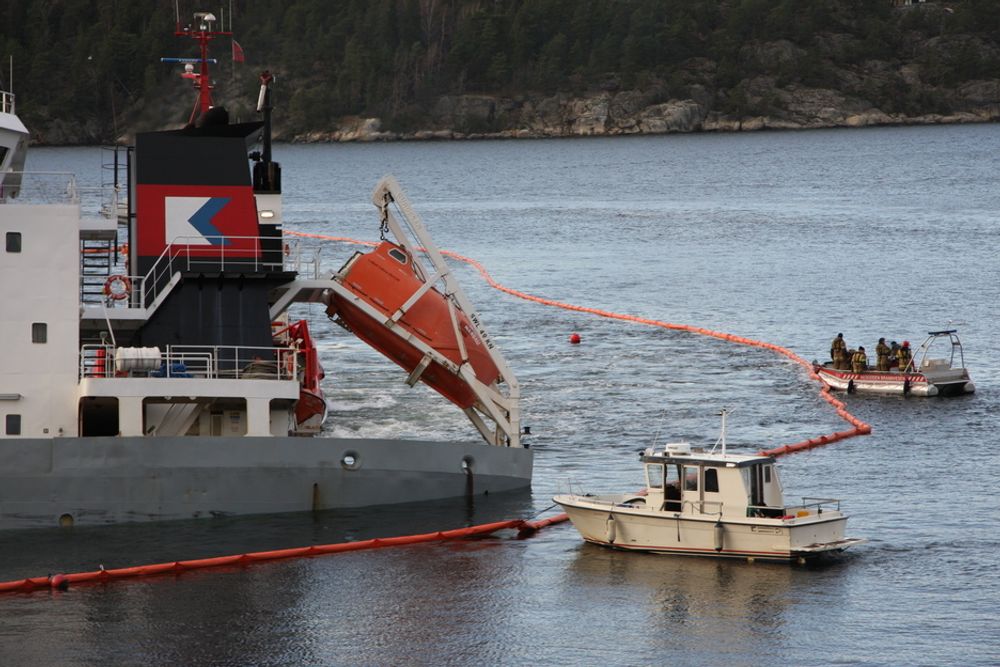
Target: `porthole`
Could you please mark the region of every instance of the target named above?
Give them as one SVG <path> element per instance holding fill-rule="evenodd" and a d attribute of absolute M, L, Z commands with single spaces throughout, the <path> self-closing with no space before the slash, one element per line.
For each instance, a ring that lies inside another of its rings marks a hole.
<path fill-rule="evenodd" d="M 353 451 L 348 451 L 342 456 L 341 463 L 342 467 L 346 470 L 357 470 L 361 464 L 359 455 Z"/>
<path fill-rule="evenodd" d="M 59 516 L 59 526 L 65 528 L 72 527 L 74 524 L 74 517 L 70 514 L 66 513 Z"/>

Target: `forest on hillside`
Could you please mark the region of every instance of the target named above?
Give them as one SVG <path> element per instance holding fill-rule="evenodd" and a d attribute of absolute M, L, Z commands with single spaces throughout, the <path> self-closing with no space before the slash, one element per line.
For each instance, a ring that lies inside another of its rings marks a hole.
<path fill-rule="evenodd" d="M 228 40 L 216 44 L 218 98 L 252 97 L 257 73 L 265 67 L 276 73 L 284 127 L 291 133 L 331 127 L 343 116 L 376 116 L 388 127 L 404 131 L 428 126 L 436 101 L 444 95 L 482 94 L 511 96 L 562 93 L 581 96 L 596 90 L 655 90 L 657 98 L 684 98 L 693 84 L 710 92 L 715 109 L 733 115 L 756 113 L 766 95 L 749 95 L 749 82 L 765 74 L 774 87 L 854 88 L 886 113 L 947 113 L 952 102 L 946 92 L 966 81 L 1000 77 L 1000 1 L 962 0 L 898 8 L 886 0 L 238 0 L 232 3 L 232 31 L 246 53 L 246 63 L 231 63 Z M 195 43 L 174 36 L 174 2 L 163 0 L 8 0 L 0 6 L 0 55 L 13 57 L 13 84 L 22 118 L 34 130 L 60 123 L 81 141 L 109 141 L 139 123 L 164 126 L 184 120 L 191 98 L 184 99 L 176 65 L 161 64 L 160 56 L 194 56 Z M 871 61 L 919 64 L 921 87 L 912 89 L 891 79 L 872 84 L 842 74 Z M 182 22 L 203 7 L 179 2 Z M 780 43 L 787 57 L 771 57 L 772 49 L 747 47 Z M 6 65 L 0 80 L 9 88 Z"/>

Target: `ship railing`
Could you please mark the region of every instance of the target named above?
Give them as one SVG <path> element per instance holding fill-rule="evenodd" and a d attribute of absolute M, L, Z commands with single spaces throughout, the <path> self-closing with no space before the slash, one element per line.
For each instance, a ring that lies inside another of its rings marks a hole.
<path fill-rule="evenodd" d="M 231 236 L 185 236 L 175 238 L 164 249 L 145 275 L 117 275 L 116 278 L 128 278 L 127 286 L 123 281 L 114 287 L 120 289 L 123 284 L 129 288 L 127 297 L 117 290 L 118 297 L 104 296 L 105 305 L 110 308 L 149 308 L 169 286 L 174 275 L 180 272 L 291 272 L 319 279 L 322 273 L 322 247 L 318 244 L 301 244 L 296 241 L 283 243 L 279 237 Z M 101 301 L 101 296 L 90 295 L 85 301 Z"/>
<path fill-rule="evenodd" d="M 91 304 L 102 304 L 107 308 L 142 308 L 142 299 L 145 276 L 133 276 L 122 273 L 112 274 L 96 273 L 94 274 L 81 274 L 81 302 Z M 120 262 L 115 267 L 121 267 L 124 263 Z M 91 250 L 85 247 L 84 251 Z"/>
<path fill-rule="evenodd" d="M 192 345 L 171 345 L 164 348 L 117 348 L 113 345 L 88 344 L 81 347 L 79 378 L 181 378 L 292 381 L 298 378 L 298 365 L 297 350 L 292 347 L 268 347 Z"/>
<path fill-rule="evenodd" d="M 320 279 L 324 273 L 322 267 L 322 245 L 314 242 L 309 242 L 303 239 L 284 239 L 283 244 L 283 253 L 284 257 L 283 264 L 286 271 L 296 272 L 300 277 L 304 276 L 314 279 Z"/>
<path fill-rule="evenodd" d="M 5 91 L 0 91 L 0 112 L 4 113 L 15 114 L 15 94 Z"/>
<path fill-rule="evenodd" d="M 23 204 L 80 204 L 80 191 L 77 185 L 75 175 L 69 172 L 29 171 L 10 171 L 3 174 L 4 178 L 0 180 L 0 200 L 10 197 L 16 197 L 16 203 Z"/>
<path fill-rule="evenodd" d="M 265 245 L 270 239 L 253 236 L 180 236 L 173 238 L 161 253 L 144 278 L 140 306 L 145 308 L 155 302 L 160 293 L 168 286 L 173 275 L 180 272 L 217 272 L 234 271 L 239 272 L 267 270 L 273 271 L 282 270 L 281 248 L 265 250 Z"/>

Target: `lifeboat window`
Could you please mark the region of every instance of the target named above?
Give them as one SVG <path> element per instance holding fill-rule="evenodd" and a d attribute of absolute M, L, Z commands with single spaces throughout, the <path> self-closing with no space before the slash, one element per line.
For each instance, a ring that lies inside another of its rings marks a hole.
<path fill-rule="evenodd" d="M 6 251 L 9 253 L 21 253 L 21 233 L 17 232 L 6 232 Z"/>
<path fill-rule="evenodd" d="M 21 435 L 21 415 L 17 414 L 7 414 L 5 421 L 5 431 L 6 435 Z"/>
<path fill-rule="evenodd" d="M 388 251 L 388 253 L 390 256 L 400 263 L 405 265 L 407 262 L 407 255 L 401 250 L 397 248 L 393 248 Z"/>
<path fill-rule="evenodd" d="M 660 489 L 663 487 L 664 467 L 662 464 L 649 464 L 646 466 L 647 482 L 648 487 L 652 489 Z"/>
<path fill-rule="evenodd" d="M 715 468 L 706 468 L 704 472 L 704 491 L 707 492 L 718 493 L 719 491 L 717 471 Z"/>

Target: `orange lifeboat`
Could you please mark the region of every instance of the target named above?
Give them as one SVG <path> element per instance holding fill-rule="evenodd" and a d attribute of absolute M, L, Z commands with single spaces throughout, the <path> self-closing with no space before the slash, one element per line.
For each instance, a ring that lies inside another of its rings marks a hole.
<path fill-rule="evenodd" d="M 370 253 L 356 253 L 337 276 L 337 281 L 352 295 L 375 309 L 382 317 L 377 319 L 346 295 L 333 290 L 327 300 L 327 314 L 332 317 L 336 315 L 354 334 L 411 374 L 421 365 L 426 351 L 392 329 L 400 327 L 459 367 L 463 362 L 461 350 L 457 340 L 447 297 L 432 287 L 408 307 L 393 326 L 390 320 L 427 281 L 404 247 L 385 240 Z M 479 381 L 488 386 L 499 382 L 500 373 L 486 345 L 472 324 L 468 316 L 457 304 L 453 304 L 458 327 L 469 363 Z M 419 376 L 421 380 L 459 407 L 465 409 L 472 407 L 477 401 L 476 395 L 461 376 L 438 362 L 430 362 Z"/>

